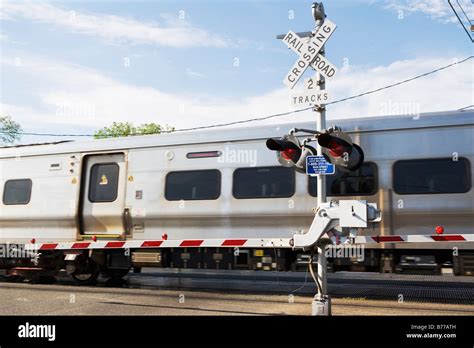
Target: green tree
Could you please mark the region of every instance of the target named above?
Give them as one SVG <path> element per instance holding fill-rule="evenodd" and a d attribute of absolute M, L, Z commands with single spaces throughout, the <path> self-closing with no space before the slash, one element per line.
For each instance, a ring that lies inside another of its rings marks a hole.
<path fill-rule="evenodd" d="M 0 143 L 4 145 L 13 143 L 21 138 L 20 132 L 22 131 L 20 124 L 12 120 L 11 116 L 0 116 Z"/>
<path fill-rule="evenodd" d="M 140 135 L 159 134 L 165 132 L 172 132 L 175 128 L 167 125 L 163 127 L 163 126 L 154 123 L 150 123 L 142 124 L 138 126 L 133 125 L 131 122 L 113 122 L 110 127 L 105 127 L 99 130 L 94 133 L 94 138 L 96 139 L 116 137 L 125 137 L 129 136 Z"/>

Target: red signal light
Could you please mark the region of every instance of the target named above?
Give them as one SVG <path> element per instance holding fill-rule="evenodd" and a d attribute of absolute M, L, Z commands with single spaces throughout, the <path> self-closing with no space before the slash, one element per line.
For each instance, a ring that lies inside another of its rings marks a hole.
<path fill-rule="evenodd" d="M 349 172 L 357 170 L 364 162 L 364 154 L 362 149 L 358 145 L 351 142 L 350 138 L 347 134 L 340 132 L 334 133 L 323 133 L 318 136 L 318 143 L 323 149 L 323 153 L 327 158 L 327 160 L 338 167 L 341 171 Z"/>
<path fill-rule="evenodd" d="M 299 150 L 288 148 L 290 149 L 286 149 L 282 151 L 281 150 L 281 155 L 284 159 L 289 160 L 293 160 L 296 154 L 297 156 L 299 151 Z"/>
<path fill-rule="evenodd" d="M 266 145 L 269 150 L 277 151 L 277 156 L 279 160 L 280 164 L 289 167 L 293 167 L 298 160 L 301 154 L 301 149 L 299 145 L 292 141 L 287 140 L 283 138 L 281 139 L 273 139 L 271 138 L 266 141 Z"/>
<path fill-rule="evenodd" d="M 436 233 L 439 234 L 443 234 L 444 232 L 444 228 L 441 226 L 437 226 L 435 229 Z"/>
<path fill-rule="evenodd" d="M 321 148 L 321 153 L 327 161 L 331 163 L 343 172 L 352 172 L 357 170 L 364 162 L 364 153 L 361 147 L 351 141 L 351 137 L 336 126 L 320 132 L 304 129 L 293 128 L 289 134 L 285 135 L 279 139 L 269 138 L 266 142 L 266 147 L 271 150 L 276 151 L 278 162 L 285 167 L 293 167 L 297 172 L 306 173 L 306 162 L 309 156 L 315 156 L 317 153 L 316 149 L 307 145 L 316 139 Z M 302 142 L 294 135 L 298 132 L 313 134 L 313 138 L 307 138 Z"/>
<path fill-rule="evenodd" d="M 310 146 L 302 146 L 297 138 L 290 134 L 279 139 L 272 139 L 274 138 L 267 139 L 266 144 L 267 148 L 277 152 L 277 156 L 278 162 L 282 165 L 286 167 L 290 167 L 294 168 L 297 172 L 304 173 L 306 172 L 306 158 L 311 155 L 316 155 L 316 150 Z"/>
<path fill-rule="evenodd" d="M 337 157 L 341 157 L 345 154 L 343 153 L 347 153 L 349 149 L 345 146 L 334 139 L 330 141 L 329 142 L 327 147 L 331 156 Z"/>
<path fill-rule="evenodd" d="M 327 148 L 331 156 L 338 157 L 342 157 L 345 153 L 350 154 L 352 150 L 352 146 L 344 140 L 334 136 L 325 133 L 318 136 L 318 143 L 323 147 Z"/>

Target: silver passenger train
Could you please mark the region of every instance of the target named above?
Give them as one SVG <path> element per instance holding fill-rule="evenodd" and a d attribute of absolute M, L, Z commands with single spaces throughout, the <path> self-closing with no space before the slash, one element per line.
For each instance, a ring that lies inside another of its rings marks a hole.
<path fill-rule="evenodd" d="M 316 201 L 316 179 L 279 165 L 275 153 L 265 148 L 265 139 L 281 136 L 292 128 L 315 128 L 311 123 L 287 124 L 85 141 L 67 141 L 54 143 L 0 148 L 0 244 L 52 243 L 91 240 L 132 240 L 287 237 L 310 226 Z M 363 199 L 375 203 L 383 210 L 382 223 L 365 233 L 377 235 L 432 234 L 436 226 L 442 226 L 447 234 L 474 233 L 474 193 L 471 180 L 474 160 L 474 112 L 468 110 L 421 114 L 417 116 L 392 116 L 328 121 L 328 125 L 339 125 L 365 151 L 365 164 L 353 173 L 338 172 L 327 178 L 327 198 Z M 200 268 L 294 270 L 307 263 L 304 254 L 290 250 L 215 248 L 133 249 L 128 255 L 116 250 L 43 251 L 34 266 L 29 258 L 0 258 L 0 267 L 10 275 L 19 274 L 21 270 L 38 269 L 54 273 L 64 268 L 79 281 L 91 281 L 100 271 L 104 276 L 121 277 L 133 268 L 137 271 L 143 266 Z M 333 270 L 414 271 L 439 272 L 441 267 L 454 267 L 454 274 L 473 274 L 474 243 L 394 244 L 366 246 L 364 262 L 340 257 L 329 262 Z"/>

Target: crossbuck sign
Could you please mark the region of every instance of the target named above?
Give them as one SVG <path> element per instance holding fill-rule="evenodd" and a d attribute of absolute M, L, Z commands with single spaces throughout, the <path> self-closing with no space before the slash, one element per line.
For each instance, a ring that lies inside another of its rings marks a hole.
<path fill-rule="evenodd" d="M 293 88 L 309 66 L 316 70 L 326 78 L 331 78 L 336 74 L 337 70 L 335 66 L 326 59 L 323 55 L 319 53 L 322 48 L 337 27 L 334 23 L 327 19 L 326 19 L 323 24 L 311 38 L 308 43 L 307 43 L 295 33 L 291 30 L 284 36 L 283 41 L 287 46 L 287 47 L 299 55 L 299 58 L 287 75 L 284 80 L 285 85 L 291 89 Z"/>
<path fill-rule="evenodd" d="M 292 94 L 291 99 L 291 106 L 296 108 L 310 106 L 314 106 L 323 104 L 327 103 L 328 97 L 328 92 L 325 90 L 319 90 L 317 87 L 317 79 L 313 78 L 309 78 L 304 80 L 304 85 L 306 90 L 302 93 L 300 92 Z"/>

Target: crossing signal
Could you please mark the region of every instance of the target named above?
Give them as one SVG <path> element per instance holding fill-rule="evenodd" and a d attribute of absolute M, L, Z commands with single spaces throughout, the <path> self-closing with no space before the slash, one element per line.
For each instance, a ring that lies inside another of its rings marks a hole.
<path fill-rule="evenodd" d="M 266 145 L 269 150 L 277 151 L 277 158 L 280 164 L 286 167 L 292 167 L 298 172 L 302 173 L 306 173 L 306 157 L 316 154 L 316 150 L 308 145 L 302 146 L 297 138 L 292 135 L 286 135 L 279 139 L 275 139 L 271 138 L 266 141 Z"/>
<path fill-rule="evenodd" d="M 358 145 L 353 143 L 348 135 L 337 130 L 336 132 L 319 134 L 317 139 L 319 144 L 323 149 L 323 153 L 328 161 L 337 166 L 341 171 L 350 172 L 357 170 L 364 162 L 364 154 L 362 149 Z"/>

